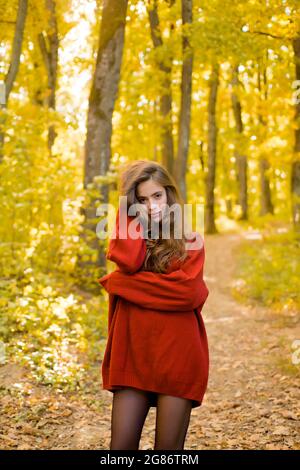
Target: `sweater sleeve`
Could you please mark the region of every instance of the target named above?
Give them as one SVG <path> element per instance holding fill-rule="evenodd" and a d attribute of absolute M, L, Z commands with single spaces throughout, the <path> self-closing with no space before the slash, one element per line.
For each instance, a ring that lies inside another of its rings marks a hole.
<path fill-rule="evenodd" d="M 204 243 L 200 249 L 192 250 L 188 250 L 188 257 L 179 269 L 167 274 L 156 273 L 148 271 L 141 271 L 130 275 L 117 271 L 108 274 L 97 280 L 109 293 L 118 295 L 131 302 L 146 308 L 150 308 L 154 310 L 175 311 L 179 310 L 184 311 L 193 309 L 203 305 L 209 293 L 206 285 L 203 279 L 203 269 L 205 257 Z"/>
<path fill-rule="evenodd" d="M 142 235 L 141 224 L 137 223 L 137 231 L 139 235 L 138 239 L 134 239 L 130 236 L 129 229 L 129 225 L 136 217 L 126 215 L 121 221 L 121 223 L 126 221 L 126 226 L 124 230 L 125 238 L 120 238 L 120 222 L 119 220 L 120 208 L 118 208 L 116 220 L 112 238 L 110 238 L 106 255 L 106 258 L 116 263 L 118 267 L 122 272 L 129 273 L 133 273 L 141 268 L 146 255 L 146 242 Z"/>

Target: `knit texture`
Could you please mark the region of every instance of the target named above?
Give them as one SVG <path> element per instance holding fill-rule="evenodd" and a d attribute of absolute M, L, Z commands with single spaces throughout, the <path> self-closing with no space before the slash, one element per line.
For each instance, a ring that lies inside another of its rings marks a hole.
<path fill-rule="evenodd" d="M 173 259 L 166 274 L 140 270 L 146 255 L 146 245 L 141 229 L 139 238 L 132 239 L 129 233 L 129 226 L 132 221 L 136 222 L 136 218 L 125 214 L 125 238 L 121 238 L 119 220 L 120 209 L 118 209 L 114 232 L 115 238 L 110 238 L 106 257 L 117 264 L 116 270 L 96 280 L 108 293 L 108 334 L 106 347 L 102 363 L 102 388 L 111 391 L 128 386 L 152 392 L 151 406 L 156 406 L 156 393 L 171 395 L 192 400 L 192 407 L 200 406 L 207 388 L 209 372 L 209 353 L 207 335 L 201 312 L 209 293 L 208 289 L 203 279 L 203 272 L 205 257 L 204 241 L 199 233 L 194 232 L 194 238 L 200 242 L 197 249 L 188 249 L 188 257 L 180 265 Z"/>

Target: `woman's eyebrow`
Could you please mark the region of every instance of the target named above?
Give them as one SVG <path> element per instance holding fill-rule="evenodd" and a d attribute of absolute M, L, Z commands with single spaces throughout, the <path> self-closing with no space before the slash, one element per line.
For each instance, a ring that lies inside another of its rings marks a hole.
<path fill-rule="evenodd" d="M 156 194 L 161 193 L 161 191 L 157 191 L 150 196 L 154 196 Z M 137 196 L 140 198 L 146 198 L 146 196 Z"/>

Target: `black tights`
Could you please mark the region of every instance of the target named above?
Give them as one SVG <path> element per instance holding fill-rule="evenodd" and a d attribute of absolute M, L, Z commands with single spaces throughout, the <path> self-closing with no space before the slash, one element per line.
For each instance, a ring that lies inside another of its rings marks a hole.
<path fill-rule="evenodd" d="M 142 429 L 150 407 L 148 392 L 132 388 L 126 388 L 114 391 L 113 397 L 110 450 L 138 450 Z M 157 394 L 157 401 L 156 426 L 154 450 L 179 450 L 184 449 L 184 443 L 190 419 L 191 407 L 191 400 L 162 394 Z"/>

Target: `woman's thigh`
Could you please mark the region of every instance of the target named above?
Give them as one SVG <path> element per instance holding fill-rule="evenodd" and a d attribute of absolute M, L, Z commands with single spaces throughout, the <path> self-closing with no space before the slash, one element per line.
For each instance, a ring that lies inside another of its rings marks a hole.
<path fill-rule="evenodd" d="M 129 387 L 114 391 L 112 407 L 111 432 L 111 437 L 110 450 L 114 450 L 118 449 L 123 450 L 137 450 L 138 448 L 143 426 L 149 410 L 150 404 L 150 398 L 147 391 L 140 390 Z"/>
<path fill-rule="evenodd" d="M 187 431 L 189 425 L 192 406 L 192 401 L 188 399 L 166 395 L 159 394 L 157 398 L 156 430 L 155 435 L 155 442 L 154 449 L 169 450 L 183 449 Z"/>

